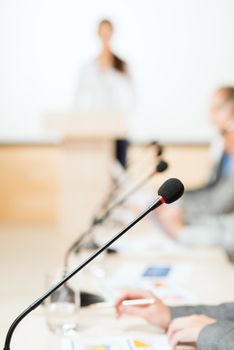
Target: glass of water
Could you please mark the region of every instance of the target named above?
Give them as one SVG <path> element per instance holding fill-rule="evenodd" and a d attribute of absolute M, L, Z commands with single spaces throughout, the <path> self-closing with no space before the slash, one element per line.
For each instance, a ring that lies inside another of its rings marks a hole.
<path fill-rule="evenodd" d="M 56 291 L 50 296 L 46 299 L 45 306 L 45 314 L 48 327 L 51 331 L 59 335 L 70 335 L 74 334 L 77 330 L 78 326 L 78 322 L 80 303 L 80 294 L 79 290 L 76 285 L 66 283 Z M 47 274 L 47 287 L 48 289 L 52 287 L 57 283 L 64 277 L 64 271 L 56 272 L 51 272 Z"/>

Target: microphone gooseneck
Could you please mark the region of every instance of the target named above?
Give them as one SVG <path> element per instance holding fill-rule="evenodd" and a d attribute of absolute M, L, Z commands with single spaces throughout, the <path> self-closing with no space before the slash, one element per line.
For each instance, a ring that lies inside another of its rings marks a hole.
<path fill-rule="evenodd" d="M 134 226 L 147 215 L 152 211 L 164 203 L 171 203 L 176 200 L 180 198 L 183 194 L 184 188 L 183 184 L 177 179 L 169 179 L 161 186 L 158 192 L 159 196 L 150 206 L 135 219 L 127 226 L 114 236 L 113 238 L 109 240 L 102 246 L 94 252 L 86 259 L 75 269 L 64 277 L 60 282 L 50 289 L 30 305 L 14 320 L 9 329 L 7 333 L 4 346 L 4 350 L 10 350 L 10 346 L 12 337 L 16 328 L 21 321 L 30 313 L 39 306 L 51 295 L 55 292 L 61 287 L 69 280 L 105 250 Z"/>

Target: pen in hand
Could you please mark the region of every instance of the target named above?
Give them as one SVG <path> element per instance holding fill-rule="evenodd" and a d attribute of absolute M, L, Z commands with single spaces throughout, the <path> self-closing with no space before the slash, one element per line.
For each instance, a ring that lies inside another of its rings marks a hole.
<path fill-rule="evenodd" d="M 143 306 L 152 305 L 156 303 L 157 302 L 156 299 L 152 298 L 143 298 L 141 299 L 137 299 L 125 300 L 121 302 L 122 306 Z M 98 303 L 90 305 L 90 307 L 95 308 L 110 308 L 114 307 L 114 304 L 111 302 L 100 302 L 102 303 Z"/>
<path fill-rule="evenodd" d="M 138 299 L 126 300 L 122 301 L 122 305 L 125 306 L 143 306 L 152 305 L 156 303 L 156 299 L 152 298 L 147 298 L 145 299 Z"/>

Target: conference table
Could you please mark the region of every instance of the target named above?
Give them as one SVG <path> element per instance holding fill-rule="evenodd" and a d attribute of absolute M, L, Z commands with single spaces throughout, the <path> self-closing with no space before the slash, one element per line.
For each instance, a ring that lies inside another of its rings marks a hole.
<path fill-rule="evenodd" d="M 234 301 L 234 272 L 233 265 L 228 261 L 224 251 L 218 247 L 182 247 L 171 241 L 161 234 L 156 234 L 152 223 L 149 219 L 147 223 L 143 223 L 123 238 L 118 247 L 120 253 L 107 255 L 99 263 L 105 265 L 105 276 L 100 279 L 107 280 L 114 283 L 120 278 L 118 293 L 126 288 L 121 278 L 121 271 L 128 273 L 128 269 L 133 272 L 134 267 L 139 268 L 140 264 L 166 266 L 177 266 L 179 273 L 172 279 L 173 283 L 177 284 L 193 296 L 192 303 L 205 303 L 212 304 Z M 163 338 L 165 337 L 160 329 L 155 328 L 138 318 L 124 317 L 119 320 L 115 318 L 114 308 L 86 307 L 79 310 L 79 321 L 77 334 L 70 337 L 64 338 L 58 336 L 49 331 L 46 322 L 43 307 L 40 307 L 25 319 L 18 328 L 12 341 L 12 350 L 19 349 L 50 350 L 54 349 L 69 350 L 80 350 L 79 343 L 85 339 L 97 339 L 101 337 L 135 337 L 139 338 L 152 337 L 158 335 Z M 100 293 L 100 283 L 90 277 L 88 270 L 82 274 L 80 288 L 86 287 L 88 291 L 95 292 L 95 288 Z M 70 263 L 72 268 L 78 264 L 80 257 L 72 256 Z M 195 347 L 180 345 L 177 349 L 190 349 Z M 156 344 L 155 349 L 160 350 Z"/>

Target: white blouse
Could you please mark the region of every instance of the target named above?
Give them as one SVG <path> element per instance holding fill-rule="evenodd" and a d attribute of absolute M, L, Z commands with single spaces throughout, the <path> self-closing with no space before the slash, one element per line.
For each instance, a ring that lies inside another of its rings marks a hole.
<path fill-rule="evenodd" d="M 80 77 L 77 95 L 75 101 L 75 110 L 82 112 L 109 112 L 127 114 L 133 112 L 134 100 L 134 96 L 132 84 L 129 75 L 120 72 L 113 68 L 107 69 L 102 69 L 97 60 L 95 60 L 84 67 Z"/>

